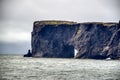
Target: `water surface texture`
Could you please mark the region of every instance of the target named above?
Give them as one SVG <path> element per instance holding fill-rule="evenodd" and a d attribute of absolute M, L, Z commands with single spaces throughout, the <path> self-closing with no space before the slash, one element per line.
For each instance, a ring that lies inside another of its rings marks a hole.
<path fill-rule="evenodd" d="M 1 55 L 0 58 L 0 80 L 120 80 L 120 61 L 118 60 L 108 60 L 110 61 L 103 60 L 99 60 L 81 59 L 69 59 L 51 58 L 25 58 L 21 56 L 17 56 Z"/>

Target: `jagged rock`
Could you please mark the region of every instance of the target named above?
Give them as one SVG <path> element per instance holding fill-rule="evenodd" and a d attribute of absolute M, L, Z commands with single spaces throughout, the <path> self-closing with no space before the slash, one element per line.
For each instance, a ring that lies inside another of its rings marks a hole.
<path fill-rule="evenodd" d="M 28 53 L 23 56 L 26 57 L 32 57 L 32 55 L 29 49 L 28 52 Z"/>
<path fill-rule="evenodd" d="M 116 58 L 120 57 L 120 23 L 99 23 L 101 22 L 94 23 L 96 22 L 90 23 L 80 23 L 64 21 L 35 21 L 34 24 L 32 35 L 32 55 L 30 56 L 35 57 L 46 57 L 65 58 L 87 58 L 100 59 L 104 59 L 110 57 L 114 59 L 118 59 Z M 76 49 L 78 51 L 76 55 L 75 57 L 74 55 L 74 50 Z"/>

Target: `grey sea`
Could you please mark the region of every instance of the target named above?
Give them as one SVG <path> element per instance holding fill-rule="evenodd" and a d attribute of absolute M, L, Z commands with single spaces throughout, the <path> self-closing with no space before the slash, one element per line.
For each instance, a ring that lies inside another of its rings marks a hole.
<path fill-rule="evenodd" d="M 83 59 L 72 59 L 54 58 L 26 58 L 20 55 L 0 55 L 0 80 L 120 80 L 120 60 L 101 60 Z"/>

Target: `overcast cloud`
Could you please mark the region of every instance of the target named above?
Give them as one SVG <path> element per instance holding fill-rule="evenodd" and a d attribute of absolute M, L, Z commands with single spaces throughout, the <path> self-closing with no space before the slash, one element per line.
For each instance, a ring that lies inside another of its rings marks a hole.
<path fill-rule="evenodd" d="M 120 3 L 119 0 L 0 0 L 0 53 L 17 53 L 26 54 L 24 53 L 28 51 L 26 50 L 30 48 L 31 34 L 31 32 L 33 27 L 33 23 L 34 21 L 43 20 L 64 20 L 80 22 L 94 22 L 92 21 L 99 22 L 118 22 L 120 18 L 119 13 L 120 15 L 119 7 Z"/>

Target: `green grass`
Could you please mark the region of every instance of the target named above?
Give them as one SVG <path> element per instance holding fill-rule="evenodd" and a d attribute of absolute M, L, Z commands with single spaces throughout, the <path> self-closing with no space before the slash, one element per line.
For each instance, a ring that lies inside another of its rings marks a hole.
<path fill-rule="evenodd" d="M 108 26 L 108 27 L 116 25 L 115 23 L 103 23 L 104 26 Z"/>
<path fill-rule="evenodd" d="M 107 27 L 114 26 L 118 23 L 112 22 L 86 22 L 84 23 L 80 23 L 84 25 L 85 24 L 100 24 Z"/>
<path fill-rule="evenodd" d="M 44 25 L 42 24 L 49 25 L 47 24 L 51 25 L 64 24 L 77 24 L 77 22 L 67 21 L 63 21 L 51 20 L 46 20 L 44 21 L 35 21 L 34 24 L 37 25 Z"/>
<path fill-rule="evenodd" d="M 54 25 L 65 24 L 69 25 L 76 24 L 84 24 L 82 25 L 87 24 L 102 24 L 103 26 L 107 26 L 108 27 L 116 25 L 118 23 L 108 22 L 89 22 L 79 23 L 71 21 L 67 21 L 55 20 L 44 20 L 42 21 L 36 21 L 35 20 L 34 25 Z"/>

